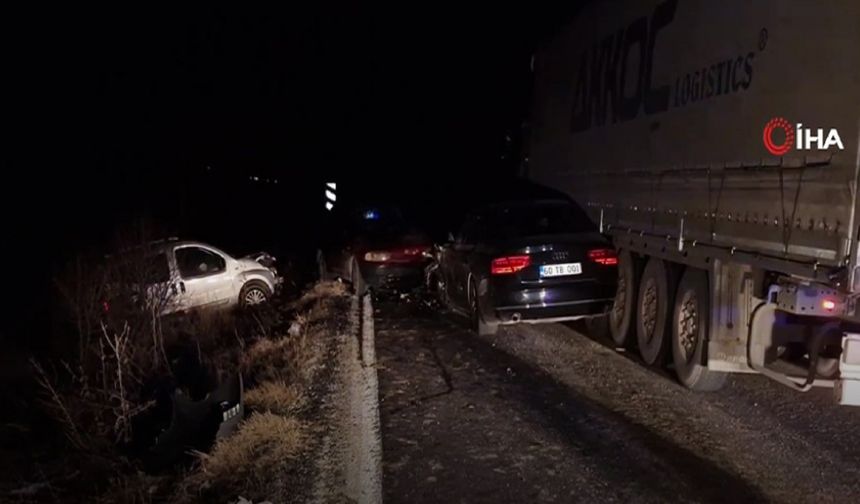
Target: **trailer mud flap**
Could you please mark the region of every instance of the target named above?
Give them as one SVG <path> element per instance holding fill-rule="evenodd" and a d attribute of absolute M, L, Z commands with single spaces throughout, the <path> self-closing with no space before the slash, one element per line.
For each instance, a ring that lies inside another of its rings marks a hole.
<path fill-rule="evenodd" d="M 751 268 L 747 265 L 728 263 L 715 259 L 710 273 L 711 297 L 711 327 L 708 344 L 707 364 L 708 370 L 738 373 L 754 373 L 748 364 L 747 346 L 748 328 L 752 307 L 758 300 L 753 294 L 753 286 Z"/>
<path fill-rule="evenodd" d="M 843 338 L 842 347 L 842 353 L 840 357 L 839 364 L 840 379 L 836 383 L 834 388 L 835 398 L 840 405 L 860 406 L 860 334 L 850 333 L 845 333 Z"/>

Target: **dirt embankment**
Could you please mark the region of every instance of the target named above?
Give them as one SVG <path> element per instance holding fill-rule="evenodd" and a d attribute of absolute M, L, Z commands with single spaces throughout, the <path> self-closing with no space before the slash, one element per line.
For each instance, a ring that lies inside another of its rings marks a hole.
<path fill-rule="evenodd" d="M 244 499 L 254 502 L 266 501 L 275 503 L 306 502 L 312 497 L 314 482 L 323 476 L 315 463 L 322 448 L 320 433 L 329 429 L 324 413 L 335 389 L 339 358 L 352 327 L 350 320 L 351 298 L 340 283 L 318 284 L 301 298 L 295 307 L 297 315 L 287 334 L 276 334 L 269 338 L 261 339 L 246 349 L 242 359 L 242 371 L 248 385 L 244 399 L 249 414 L 233 435 L 218 442 L 209 454 L 199 454 L 199 465 L 179 483 L 178 502 L 216 501 L 235 502 Z"/>

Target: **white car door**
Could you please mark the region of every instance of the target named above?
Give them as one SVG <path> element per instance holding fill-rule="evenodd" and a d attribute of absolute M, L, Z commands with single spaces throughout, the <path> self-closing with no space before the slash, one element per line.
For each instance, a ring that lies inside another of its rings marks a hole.
<path fill-rule="evenodd" d="M 174 249 L 175 263 L 179 274 L 178 285 L 178 300 L 182 310 L 232 303 L 233 294 L 233 272 L 228 269 L 229 259 L 213 249 L 197 245 L 182 245 Z"/>
<path fill-rule="evenodd" d="M 163 314 L 176 311 L 178 299 L 177 300 L 178 285 L 175 280 L 176 276 L 170 265 L 167 251 L 162 251 L 146 256 L 139 265 L 141 269 L 137 274 L 144 279 L 145 291 L 145 297 L 148 308 L 152 308 Z"/>

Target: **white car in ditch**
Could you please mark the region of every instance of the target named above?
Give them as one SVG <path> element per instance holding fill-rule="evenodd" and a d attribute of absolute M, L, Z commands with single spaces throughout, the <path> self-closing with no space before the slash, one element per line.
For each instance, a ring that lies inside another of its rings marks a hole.
<path fill-rule="evenodd" d="M 281 282 L 274 265 L 274 258 L 263 252 L 239 258 L 235 258 L 212 245 L 195 241 L 181 241 L 172 239 L 151 243 L 143 250 L 139 249 L 123 258 L 124 270 L 133 272 L 126 277 L 128 283 L 145 286 L 147 304 L 163 315 L 199 309 L 253 306 L 269 301 Z"/>

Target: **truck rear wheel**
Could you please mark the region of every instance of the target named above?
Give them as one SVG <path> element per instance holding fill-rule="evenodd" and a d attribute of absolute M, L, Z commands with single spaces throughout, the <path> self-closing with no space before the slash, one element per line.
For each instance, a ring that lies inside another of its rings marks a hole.
<path fill-rule="evenodd" d="M 670 333 L 669 320 L 671 313 L 674 289 L 673 270 L 663 261 L 653 257 L 648 260 L 640 281 L 636 309 L 636 329 L 637 341 L 640 355 L 647 365 L 660 365 L 664 363 Z"/>
<path fill-rule="evenodd" d="M 707 369 L 706 350 L 709 330 L 710 299 L 707 272 L 693 268 L 687 268 L 682 277 L 676 293 L 671 325 L 672 329 L 672 353 L 676 375 L 683 386 L 696 391 L 714 391 L 720 389 L 726 382 L 728 374 Z"/>
<path fill-rule="evenodd" d="M 638 285 L 637 270 L 633 255 L 629 251 L 623 250 L 618 255 L 618 276 L 616 294 L 613 305 L 608 315 L 609 331 L 613 343 L 618 347 L 631 347 L 635 337 L 634 326 Z"/>

